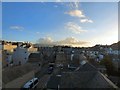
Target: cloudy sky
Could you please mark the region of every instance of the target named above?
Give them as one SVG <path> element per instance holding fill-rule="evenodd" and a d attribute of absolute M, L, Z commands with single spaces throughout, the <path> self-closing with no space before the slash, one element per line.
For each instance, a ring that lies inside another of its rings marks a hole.
<path fill-rule="evenodd" d="M 18 41 L 30 41 L 34 43 L 49 44 L 67 45 L 78 46 L 92 46 L 96 44 L 111 44 L 118 41 L 118 3 L 116 2 L 20 2 L 12 3 L 4 2 L 2 5 L 2 13 L 3 17 L 2 18 L 3 30 L 2 34 L 3 39 L 7 40 Z"/>

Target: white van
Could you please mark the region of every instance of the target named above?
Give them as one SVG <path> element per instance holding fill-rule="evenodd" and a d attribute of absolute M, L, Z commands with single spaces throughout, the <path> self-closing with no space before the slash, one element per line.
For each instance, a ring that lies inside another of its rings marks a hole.
<path fill-rule="evenodd" d="M 36 87 L 39 81 L 38 78 L 34 78 L 32 79 L 26 83 L 23 87 L 23 89 L 26 88 L 27 89 L 31 89 Z"/>

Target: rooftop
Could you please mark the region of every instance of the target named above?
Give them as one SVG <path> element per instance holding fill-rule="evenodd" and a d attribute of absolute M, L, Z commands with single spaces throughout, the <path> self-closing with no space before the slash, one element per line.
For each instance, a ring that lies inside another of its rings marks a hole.
<path fill-rule="evenodd" d="M 74 70 L 72 71 L 68 70 L 70 71 L 63 70 L 63 72 L 59 73 L 59 72 L 52 75 L 47 84 L 47 88 L 52 89 L 59 88 L 57 87 L 64 88 L 117 88 L 117 86 L 116 86 L 107 78 L 97 70 L 98 69 L 94 67 L 94 66 L 87 62 L 88 63 L 86 63 L 78 68 L 78 69 L 74 71 Z"/>
<path fill-rule="evenodd" d="M 36 66 L 32 64 L 28 63 L 25 64 L 20 66 L 11 67 L 3 69 L 2 74 L 4 76 L 3 79 L 3 83 L 6 84 L 11 81 L 26 74 L 29 72 L 33 71 L 35 68 L 34 67 L 38 68 L 37 67 L 37 64 Z"/>

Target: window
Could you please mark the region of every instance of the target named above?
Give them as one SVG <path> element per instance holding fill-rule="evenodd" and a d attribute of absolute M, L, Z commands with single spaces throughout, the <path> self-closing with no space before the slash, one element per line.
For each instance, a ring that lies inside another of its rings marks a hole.
<path fill-rule="evenodd" d="M 21 65 L 21 61 L 19 61 L 19 65 Z"/>
<path fill-rule="evenodd" d="M 31 89 L 33 87 L 33 83 L 31 83 L 30 86 Z"/>
<path fill-rule="evenodd" d="M 38 83 L 38 80 L 35 80 L 34 85 Z"/>

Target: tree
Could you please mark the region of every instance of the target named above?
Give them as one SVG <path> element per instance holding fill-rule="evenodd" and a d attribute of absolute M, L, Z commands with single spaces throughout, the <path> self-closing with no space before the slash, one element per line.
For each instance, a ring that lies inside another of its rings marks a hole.
<path fill-rule="evenodd" d="M 105 65 L 107 70 L 107 74 L 109 75 L 113 75 L 114 73 L 114 67 L 112 61 L 112 60 L 108 54 L 107 56 L 105 56 L 103 60 L 101 60 L 100 64 L 103 65 Z"/>

